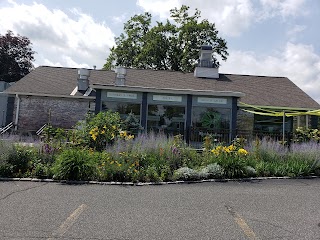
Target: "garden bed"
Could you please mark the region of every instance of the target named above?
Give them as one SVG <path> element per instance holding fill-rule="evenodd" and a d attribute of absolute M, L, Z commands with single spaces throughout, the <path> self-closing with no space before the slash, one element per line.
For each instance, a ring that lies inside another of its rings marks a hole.
<path fill-rule="evenodd" d="M 16 141 L 13 137 L 6 140 L 0 140 L 0 178 L 72 180 L 83 181 L 127 183 L 132 184 L 153 182 L 158 183 L 167 183 L 181 181 L 195 182 L 200 181 L 220 181 L 224 179 L 249 179 L 253 177 L 291 177 L 318 176 L 320 172 L 320 144 L 312 139 L 308 141 L 293 143 L 289 147 L 271 139 L 257 139 L 251 142 L 247 142 L 243 139 L 235 139 L 231 144 L 215 143 L 209 135 L 204 138 L 203 149 L 199 151 L 186 145 L 181 135 L 169 137 L 164 135 L 152 133 L 138 134 L 133 134 L 134 130 L 130 126 L 122 123 L 120 117 L 114 113 L 106 112 L 86 120 L 81 126 L 77 126 L 66 135 L 62 129 L 55 129 L 50 126 L 44 132 L 43 141 L 35 144 L 22 144 Z"/>

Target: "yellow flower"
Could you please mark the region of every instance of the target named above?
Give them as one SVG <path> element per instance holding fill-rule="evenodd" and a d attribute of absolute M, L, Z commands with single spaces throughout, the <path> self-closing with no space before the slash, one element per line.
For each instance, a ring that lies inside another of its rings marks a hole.
<path fill-rule="evenodd" d="M 218 156 L 220 152 L 215 149 L 212 149 L 211 152 L 217 156 Z"/>
<path fill-rule="evenodd" d="M 97 135 L 96 134 L 92 134 L 92 136 L 91 136 L 94 141 L 96 141 L 97 137 Z"/>
<path fill-rule="evenodd" d="M 231 151 L 235 151 L 236 149 L 234 145 L 231 145 L 227 148 Z"/>
<path fill-rule="evenodd" d="M 120 137 L 125 138 L 127 136 L 127 132 L 125 131 L 120 131 Z"/>
<path fill-rule="evenodd" d="M 134 135 L 127 135 L 125 138 L 125 140 L 130 140 L 134 138 Z"/>
<path fill-rule="evenodd" d="M 121 167 L 122 164 L 120 163 L 118 163 L 118 167 Z"/>
<path fill-rule="evenodd" d="M 242 148 L 238 150 L 238 154 L 241 155 L 248 155 L 248 151 L 246 151 L 246 150 Z"/>
<path fill-rule="evenodd" d="M 101 134 L 104 134 L 105 132 L 105 130 L 103 130 L 102 129 Z"/>
<path fill-rule="evenodd" d="M 89 133 L 92 134 L 93 134 L 98 131 L 98 127 L 93 127 L 95 128 L 91 129 Z"/>
<path fill-rule="evenodd" d="M 114 164 L 114 161 L 111 161 L 110 164 Z"/>
<path fill-rule="evenodd" d="M 228 147 L 223 147 L 223 151 L 227 153 L 230 153 L 230 151 Z"/>

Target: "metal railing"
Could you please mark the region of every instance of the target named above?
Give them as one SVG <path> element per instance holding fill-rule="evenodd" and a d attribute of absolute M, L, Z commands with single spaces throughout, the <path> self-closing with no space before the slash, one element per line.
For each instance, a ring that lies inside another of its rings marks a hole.
<path fill-rule="evenodd" d="M 8 125 L 3 128 L 1 128 L 0 133 L 1 136 L 3 134 L 13 127 L 13 122 L 10 122 Z"/>
<path fill-rule="evenodd" d="M 44 124 L 41 128 L 36 131 L 36 134 L 37 136 L 41 135 L 47 125 L 48 124 Z"/>
<path fill-rule="evenodd" d="M 292 140 L 293 136 L 293 132 L 286 132 L 284 136 L 279 132 L 274 132 L 252 131 L 247 131 L 237 130 L 233 131 L 226 129 L 216 129 L 218 130 L 199 128 L 192 128 L 190 134 L 190 143 L 195 146 L 200 145 L 204 142 L 206 136 L 211 136 L 212 141 L 218 143 L 222 143 L 229 144 L 236 138 L 243 138 L 247 140 L 247 141 L 251 141 L 257 139 L 261 139 L 265 138 L 270 139 L 281 142 L 284 138 L 285 143 L 289 144 Z"/>

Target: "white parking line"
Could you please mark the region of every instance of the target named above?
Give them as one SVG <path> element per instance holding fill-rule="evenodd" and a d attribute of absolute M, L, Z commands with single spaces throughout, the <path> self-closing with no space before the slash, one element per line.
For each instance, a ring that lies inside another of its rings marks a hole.
<path fill-rule="evenodd" d="M 75 222 L 79 217 L 83 211 L 87 208 L 87 206 L 86 204 L 82 204 L 63 222 L 57 230 L 52 233 L 52 237 L 51 237 L 46 240 L 54 240 L 54 239 L 62 237 L 67 231 Z"/>

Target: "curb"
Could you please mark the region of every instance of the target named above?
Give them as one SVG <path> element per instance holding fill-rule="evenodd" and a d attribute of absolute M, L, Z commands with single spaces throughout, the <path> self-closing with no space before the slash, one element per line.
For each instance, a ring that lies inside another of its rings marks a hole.
<path fill-rule="evenodd" d="M 107 182 L 93 181 L 89 181 L 59 180 L 49 179 L 27 178 L 0 178 L 0 182 L 11 181 L 37 182 L 58 183 L 74 185 L 88 184 L 97 185 L 107 185 L 130 186 L 142 186 L 159 185 L 163 185 L 186 184 L 192 184 L 212 182 L 248 182 L 253 181 L 272 180 L 279 179 L 277 180 L 288 179 L 313 179 L 320 178 L 320 176 L 315 176 L 293 177 L 289 177 L 285 176 L 283 177 L 257 177 L 247 178 L 225 179 L 207 179 L 203 180 L 185 181 L 160 182 L 136 182 L 138 183 L 132 182 Z"/>

